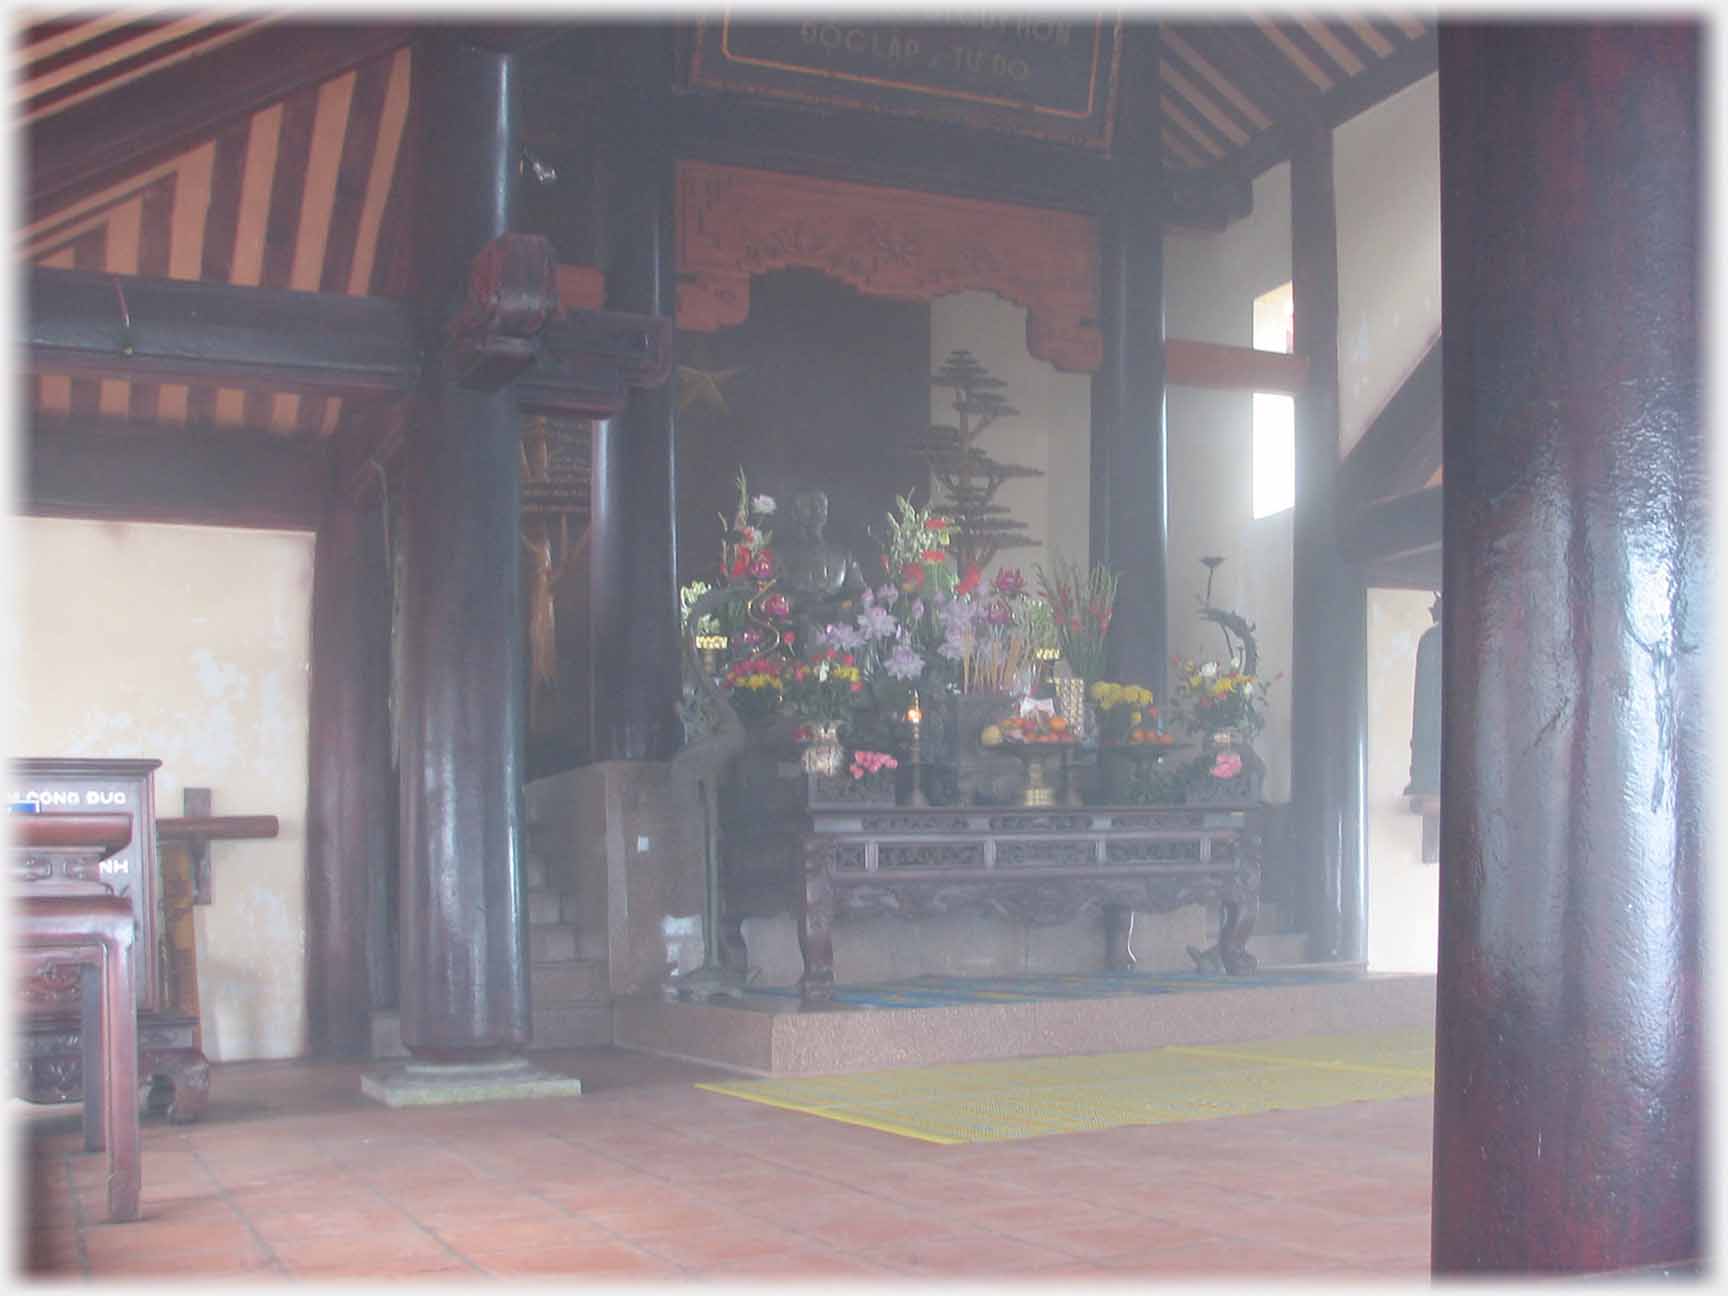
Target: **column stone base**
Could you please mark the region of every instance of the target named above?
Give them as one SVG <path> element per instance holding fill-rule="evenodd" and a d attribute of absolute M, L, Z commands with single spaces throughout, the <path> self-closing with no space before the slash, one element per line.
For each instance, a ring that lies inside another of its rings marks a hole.
<path fill-rule="evenodd" d="M 543 1070 L 522 1057 L 477 1063 L 435 1063 L 414 1061 L 379 1068 L 362 1076 L 361 1087 L 364 1095 L 393 1108 L 414 1106 L 577 1096 L 583 1092 L 579 1078 Z"/>

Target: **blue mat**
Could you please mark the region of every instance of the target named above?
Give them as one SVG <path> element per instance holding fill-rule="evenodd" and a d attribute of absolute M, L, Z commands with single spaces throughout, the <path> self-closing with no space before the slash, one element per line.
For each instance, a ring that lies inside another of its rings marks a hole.
<path fill-rule="evenodd" d="M 1231 976 L 1185 972 L 1148 972 L 977 977 L 925 976 L 898 982 L 836 986 L 831 1001 L 842 1006 L 881 1008 L 911 1008 L 1003 1003 L 1121 998 L 1195 991 L 1254 988 L 1341 982 L 1357 978 L 1355 972 L 1308 969 Z M 800 991 L 794 987 L 753 988 L 751 994 L 796 999 Z"/>

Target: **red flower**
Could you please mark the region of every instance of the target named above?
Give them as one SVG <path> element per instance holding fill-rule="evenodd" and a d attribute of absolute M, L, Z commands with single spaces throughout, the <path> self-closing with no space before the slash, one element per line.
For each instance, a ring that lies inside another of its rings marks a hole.
<path fill-rule="evenodd" d="M 744 576 L 750 564 L 752 555 L 751 550 L 746 546 L 740 545 L 735 552 L 735 557 L 729 575 L 735 578 Z"/>
<path fill-rule="evenodd" d="M 850 685 L 850 691 L 853 693 L 858 693 L 862 691 L 863 686 L 860 681 L 852 681 Z"/>
<path fill-rule="evenodd" d="M 909 562 L 904 565 L 901 576 L 901 585 L 902 589 L 913 592 L 921 590 L 925 582 L 925 573 L 922 565 L 915 562 Z"/>
<path fill-rule="evenodd" d="M 921 556 L 923 561 L 929 563 L 938 563 L 942 562 L 946 559 L 947 555 L 944 550 L 936 548 L 932 548 L 923 551 Z"/>
<path fill-rule="evenodd" d="M 946 518 L 932 518 L 928 520 L 927 529 L 931 530 L 940 531 L 950 529 L 951 523 Z"/>
<path fill-rule="evenodd" d="M 982 580 L 982 573 L 977 563 L 969 563 L 964 578 L 956 585 L 955 592 L 958 596 L 969 594 L 979 587 Z"/>

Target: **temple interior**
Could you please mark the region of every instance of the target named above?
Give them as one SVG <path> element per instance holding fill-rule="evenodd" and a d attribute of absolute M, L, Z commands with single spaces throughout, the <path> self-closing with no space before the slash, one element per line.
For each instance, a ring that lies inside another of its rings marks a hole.
<path fill-rule="evenodd" d="M 1693 1278 L 1707 1272 L 1700 1074 L 1710 518 L 1699 391 L 1702 23 L 1479 22 L 1432 12 L 749 20 L 720 7 L 674 21 L 321 22 L 275 13 L 23 12 L 14 30 L 21 303 L 11 725 L 17 1266 L 32 1279 L 562 1277 L 573 1280 L 1430 1278 L 1561 1273 Z"/>

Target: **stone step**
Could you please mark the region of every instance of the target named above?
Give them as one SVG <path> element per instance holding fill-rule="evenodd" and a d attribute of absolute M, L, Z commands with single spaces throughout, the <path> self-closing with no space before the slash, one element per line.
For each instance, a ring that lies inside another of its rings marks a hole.
<path fill-rule="evenodd" d="M 603 960 L 578 960 L 532 965 L 530 969 L 530 984 L 533 1003 L 536 1009 L 542 1006 L 568 1006 L 603 999 L 609 996 L 608 968 Z"/>
<path fill-rule="evenodd" d="M 548 888 L 550 875 L 547 861 L 531 848 L 524 851 L 523 864 L 523 876 L 525 889 L 531 890 Z"/>
<path fill-rule="evenodd" d="M 581 1006 L 534 1008 L 531 1014 L 532 1037 L 529 1051 L 609 1045 L 612 1041 L 612 1018 L 610 999 Z"/>
<path fill-rule="evenodd" d="M 577 958 L 577 942 L 575 928 L 565 924 L 541 926 L 530 925 L 528 929 L 528 952 L 530 964 L 569 963 Z"/>

